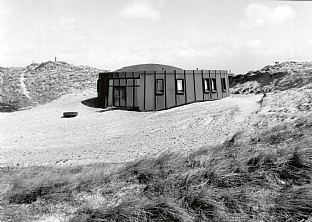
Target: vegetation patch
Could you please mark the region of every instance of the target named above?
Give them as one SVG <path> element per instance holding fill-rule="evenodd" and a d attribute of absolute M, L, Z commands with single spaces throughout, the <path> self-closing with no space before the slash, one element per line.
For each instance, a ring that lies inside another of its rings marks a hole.
<path fill-rule="evenodd" d="M 2 169 L 1 177 L 9 181 L 9 189 L 2 195 L 1 206 L 6 213 L 1 219 L 5 221 L 8 217 L 22 218 L 15 221 L 26 221 L 40 216 L 57 212 L 65 217 L 67 221 L 223 221 L 307 221 L 311 219 L 312 205 L 311 166 L 312 115 L 308 115 L 289 123 L 284 123 L 263 131 L 250 135 L 243 133 L 237 134 L 223 144 L 213 147 L 205 147 L 192 153 L 188 156 L 168 152 L 158 157 L 149 159 L 142 159 L 122 165 L 115 166 L 102 164 L 65 168 L 50 168 L 42 167 Z M 14 215 L 12 210 L 14 206 Z"/>

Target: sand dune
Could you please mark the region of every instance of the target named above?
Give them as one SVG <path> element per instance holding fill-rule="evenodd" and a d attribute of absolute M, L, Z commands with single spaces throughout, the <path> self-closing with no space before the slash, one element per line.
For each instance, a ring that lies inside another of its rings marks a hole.
<path fill-rule="evenodd" d="M 185 152 L 207 145 L 223 142 L 226 137 L 242 129 L 246 130 L 249 126 L 246 121 L 251 113 L 256 111 L 260 106 L 255 102 L 260 101 L 261 95 L 239 96 L 231 97 L 216 101 L 196 103 L 158 112 L 137 112 L 114 110 L 102 112 L 103 109 L 87 107 L 80 102 L 96 96 L 95 90 L 86 90 L 78 93 L 68 94 L 53 102 L 27 110 L 10 113 L 0 113 L 0 153 L 0 166 L 53 165 L 68 165 L 85 164 L 99 162 L 123 162 L 147 155 L 157 155 L 166 150 Z M 60 118 L 65 111 L 76 111 L 80 113 L 74 118 Z"/>

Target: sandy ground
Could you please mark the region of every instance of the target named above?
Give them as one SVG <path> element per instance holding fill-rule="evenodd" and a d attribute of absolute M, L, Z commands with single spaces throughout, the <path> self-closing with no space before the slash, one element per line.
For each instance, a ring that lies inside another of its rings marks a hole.
<path fill-rule="evenodd" d="M 0 166 L 59 165 L 69 165 L 86 164 L 98 162 L 123 162 L 147 155 L 155 156 L 167 150 L 183 152 L 188 152 L 206 145 L 211 145 L 223 142 L 225 138 L 240 130 L 248 130 L 248 116 L 259 109 L 258 101 L 262 98 L 258 95 L 229 97 L 221 100 L 196 103 L 162 111 L 152 112 L 138 112 L 114 110 L 102 112 L 103 109 L 87 107 L 80 102 L 96 96 L 95 92 L 90 90 L 64 96 L 59 99 L 48 104 L 39 106 L 31 109 L 12 113 L 0 113 Z M 80 114 L 74 118 L 61 118 L 65 111 L 76 111 Z"/>

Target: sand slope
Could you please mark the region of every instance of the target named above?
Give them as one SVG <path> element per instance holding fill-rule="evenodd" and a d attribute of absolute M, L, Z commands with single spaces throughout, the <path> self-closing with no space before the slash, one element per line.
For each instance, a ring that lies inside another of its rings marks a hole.
<path fill-rule="evenodd" d="M 256 103 L 261 99 L 260 95 L 230 97 L 217 101 L 196 103 L 158 112 L 137 112 L 116 110 L 101 112 L 103 109 L 87 107 L 81 101 L 97 96 L 93 89 L 63 96 L 59 100 L 27 110 L 10 113 L 0 113 L 0 166 L 15 165 L 23 166 L 32 165 L 58 165 L 85 164 L 97 162 L 125 162 L 146 155 L 156 155 L 166 150 L 186 152 L 207 145 L 223 142 L 226 137 L 240 130 L 250 127 L 246 121 L 251 113 L 256 111 L 260 106 Z M 76 111 L 80 114 L 74 118 L 61 118 L 64 111 Z"/>

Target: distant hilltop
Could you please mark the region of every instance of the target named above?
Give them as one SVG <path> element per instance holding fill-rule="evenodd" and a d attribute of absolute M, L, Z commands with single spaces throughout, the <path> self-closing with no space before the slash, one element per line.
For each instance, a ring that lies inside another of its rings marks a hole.
<path fill-rule="evenodd" d="M 92 89 L 92 88 L 96 90 L 96 82 L 98 77 L 98 73 L 107 71 L 87 66 L 78 66 L 59 61 L 54 62 L 50 61 L 41 63 L 33 63 L 25 67 L 20 67 L 0 68 L 0 111 L 13 111 L 27 108 L 39 104 L 43 104 L 56 99 L 65 94 L 73 92 L 77 90 Z"/>
<path fill-rule="evenodd" d="M 290 61 L 286 62 L 276 63 L 273 65 L 269 65 L 259 70 L 251 71 L 246 74 L 241 74 L 231 77 L 230 81 L 231 93 L 237 94 L 256 93 L 262 93 L 271 92 L 277 90 L 283 91 L 292 88 L 299 88 L 312 83 L 312 62 L 297 62 Z"/>

